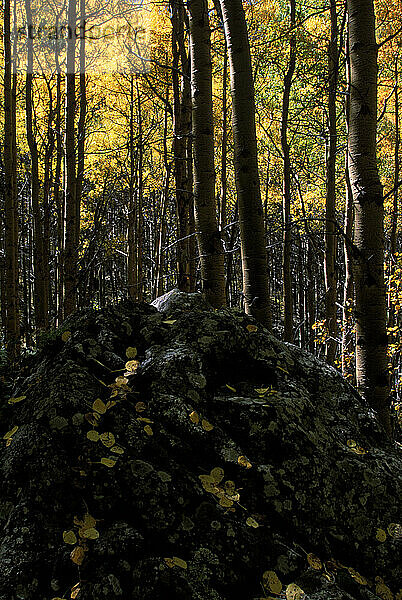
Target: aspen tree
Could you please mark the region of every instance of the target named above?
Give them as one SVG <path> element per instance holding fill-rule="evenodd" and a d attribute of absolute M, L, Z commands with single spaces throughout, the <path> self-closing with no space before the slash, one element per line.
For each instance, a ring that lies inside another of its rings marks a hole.
<path fill-rule="evenodd" d="M 355 214 L 354 242 L 355 246 L 354 274 L 356 301 L 356 376 L 358 388 L 376 412 L 387 433 L 391 434 L 389 403 L 389 388 L 386 321 L 386 298 L 384 280 L 384 210 L 383 191 L 379 177 L 376 158 L 377 108 L 377 58 L 378 48 L 375 36 L 375 20 L 373 0 L 348 0 L 350 67 L 350 106 L 348 143 L 349 167 Z"/>
<path fill-rule="evenodd" d="M 194 188 L 195 218 L 201 265 L 202 289 L 205 296 L 212 306 L 219 307 L 225 304 L 225 288 L 223 248 L 217 225 L 215 190 L 214 154 L 214 134 L 212 100 L 212 69 L 210 32 L 207 0 L 190 0 L 187 5 L 189 13 L 191 70 L 192 106 L 194 162 Z"/>

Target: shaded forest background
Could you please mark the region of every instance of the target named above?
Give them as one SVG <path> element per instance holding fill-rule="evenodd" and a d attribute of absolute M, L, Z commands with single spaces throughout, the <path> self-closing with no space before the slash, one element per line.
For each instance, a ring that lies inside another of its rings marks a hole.
<path fill-rule="evenodd" d="M 12 328 L 16 348 L 29 354 L 39 339 L 50 335 L 75 308 L 87 306 L 98 308 L 125 298 L 149 301 L 176 286 L 186 292 L 202 289 L 193 202 L 193 148 L 189 43 L 189 16 L 181 0 L 166 2 L 143 2 L 141 9 L 149 53 L 144 70 L 136 73 L 64 75 L 60 73 L 14 75 L 5 58 L 1 78 L 5 92 L 1 113 L 5 135 L 1 157 L 0 311 L 4 362 Z M 351 382 L 355 383 L 355 317 L 353 267 L 353 202 L 347 163 L 349 84 L 348 21 L 344 2 L 269 1 L 255 0 L 244 3 L 252 57 L 259 169 L 274 334 L 334 363 Z M 402 26 L 401 0 L 375 2 L 377 40 L 379 45 L 377 149 L 378 165 L 384 190 L 385 224 L 385 261 L 388 349 L 393 409 L 399 411 L 402 342 L 399 329 L 402 300 L 402 262 L 399 207 L 400 163 L 400 82 Z M 212 45 L 213 101 L 216 218 L 224 250 L 226 297 L 229 306 L 244 306 L 239 225 L 234 166 L 234 147 L 228 57 L 219 2 L 209 5 Z M 14 325 L 10 327 L 6 293 L 13 279 L 15 287 Z M 7 243 L 14 246 L 13 273 L 6 260 Z M 12 13 L 12 5 L 4 4 L 4 24 Z M 85 3 L 81 0 L 77 20 L 85 13 Z M 30 2 L 24 3 L 28 22 Z M 6 239 L 12 228 L 14 238 Z"/>

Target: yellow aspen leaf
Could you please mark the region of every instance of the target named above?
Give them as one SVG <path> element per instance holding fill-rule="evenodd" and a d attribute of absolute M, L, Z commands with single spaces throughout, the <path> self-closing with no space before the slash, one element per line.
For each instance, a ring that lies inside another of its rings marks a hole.
<path fill-rule="evenodd" d="M 215 483 L 214 483 L 209 475 L 200 475 L 199 478 L 201 481 L 204 488 L 207 492 L 212 493 L 214 492 L 216 488 Z"/>
<path fill-rule="evenodd" d="M 14 426 L 14 427 L 5 434 L 4 433 L 3 439 L 7 440 L 11 438 L 17 431 L 19 427 L 18 426 Z"/>
<path fill-rule="evenodd" d="M 145 433 L 149 436 L 153 436 L 153 431 L 151 427 L 149 426 L 151 425 L 146 425 L 144 428 Z"/>
<path fill-rule="evenodd" d="M 122 376 L 117 376 L 115 380 L 115 385 L 119 386 L 118 387 L 126 385 L 128 383 L 128 379 L 127 378 Z"/>
<path fill-rule="evenodd" d="M 179 557 L 174 556 L 173 555 L 172 560 L 175 566 L 177 566 L 183 569 L 187 569 L 187 562 Z"/>
<path fill-rule="evenodd" d="M 303 590 L 296 584 L 292 583 L 287 586 L 286 591 L 286 600 L 302 600 L 303 596 L 305 595 Z"/>
<path fill-rule="evenodd" d="M 92 409 L 96 412 L 100 414 L 104 414 L 106 411 L 106 406 L 104 402 L 99 398 L 98 398 L 93 402 L 92 406 Z"/>
<path fill-rule="evenodd" d="M 93 427 L 97 427 L 99 425 L 100 415 L 100 414 L 93 412 L 95 413 L 89 413 L 85 414 L 85 418 Z"/>
<path fill-rule="evenodd" d="M 168 325 L 172 325 L 177 321 L 175 320 L 166 320 L 164 321 L 163 322 L 163 323 Z"/>
<path fill-rule="evenodd" d="M 85 527 L 94 527 L 96 523 L 96 519 L 91 515 L 89 513 L 85 513 L 83 522 Z"/>
<path fill-rule="evenodd" d="M 263 574 L 263 580 L 264 588 L 268 589 L 271 593 L 280 594 L 282 590 L 282 584 L 276 573 L 273 571 L 265 571 Z"/>
<path fill-rule="evenodd" d="M 110 398 L 114 398 L 114 397 L 118 396 L 119 392 L 117 389 L 115 389 L 111 392 L 110 397 Z M 115 405 L 116 403 L 116 401 L 113 401 L 110 403 L 114 402 Z"/>
<path fill-rule="evenodd" d="M 87 439 L 91 441 L 96 442 L 99 440 L 99 433 L 95 430 L 89 430 L 86 435 Z"/>
<path fill-rule="evenodd" d="M 143 417 L 137 417 L 137 420 L 141 422 L 148 423 L 146 424 L 151 424 L 155 422 L 151 420 L 151 419 Z"/>
<path fill-rule="evenodd" d="M 85 551 L 83 547 L 81 546 L 76 546 L 72 551 L 70 554 L 70 559 L 71 557 L 72 562 L 78 565 L 82 565 L 83 561 L 85 557 Z"/>
<path fill-rule="evenodd" d="M 234 481 L 230 480 L 227 480 L 224 485 L 225 491 L 228 493 L 234 493 L 235 491 L 235 485 Z"/>
<path fill-rule="evenodd" d="M 211 470 L 210 475 L 211 480 L 216 484 L 219 484 L 223 479 L 224 475 L 224 471 L 221 467 L 216 467 Z"/>
<path fill-rule="evenodd" d="M 192 411 L 189 416 L 191 422 L 195 424 L 198 424 L 200 419 L 198 413 L 196 411 Z"/>
<path fill-rule="evenodd" d="M 93 540 L 99 538 L 99 531 L 92 527 L 93 528 L 83 528 L 79 530 L 79 533 L 80 537 Z"/>
<path fill-rule="evenodd" d="M 8 447 L 10 446 L 12 442 L 12 438 L 10 438 L 6 440 L 6 442 L 5 446 Z"/>
<path fill-rule="evenodd" d="M 164 561 L 169 568 L 173 568 L 175 565 L 175 564 L 172 558 L 167 557 L 163 559 L 165 560 Z"/>
<path fill-rule="evenodd" d="M 255 388 L 255 390 L 258 394 L 262 396 L 266 394 L 269 390 L 269 388 Z"/>
<path fill-rule="evenodd" d="M 357 446 L 357 445 L 356 441 L 352 439 L 348 439 L 347 441 L 347 445 L 349 448 L 353 448 Z"/>
<path fill-rule="evenodd" d="M 250 332 L 256 332 L 258 329 L 258 327 L 254 325 L 250 324 L 248 325 L 247 326 L 247 330 Z"/>
<path fill-rule="evenodd" d="M 402 537 L 402 525 L 400 524 L 394 523 L 390 523 L 387 528 L 388 532 L 390 536 L 397 539 L 401 539 Z"/>
<path fill-rule="evenodd" d="M 135 410 L 140 413 L 146 410 L 147 406 L 146 405 L 143 401 L 140 401 L 135 404 Z"/>
<path fill-rule="evenodd" d="M 313 569 L 317 570 L 321 570 L 323 565 L 322 564 L 321 560 L 315 555 L 312 553 L 308 554 L 307 555 L 307 560 L 309 564 Z"/>
<path fill-rule="evenodd" d="M 228 384 L 226 384 L 226 388 L 233 392 L 236 392 L 237 391 L 236 388 L 233 387 Z"/>
<path fill-rule="evenodd" d="M 70 339 L 71 335 L 71 331 L 64 331 L 62 334 L 61 338 L 63 342 L 66 342 Z"/>
<path fill-rule="evenodd" d="M 102 457 L 100 463 L 110 468 L 114 467 L 117 461 L 116 460 L 105 457 Z"/>
<path fill-rule="evenodd" d="M 133 347 L 128 347 L 126 350 L 126 355 L 127 359 L 131 360 L 136 358 L 137 354 L 137 348 Z"/>
<path fill-rule="evenodd" d="M 214 428 L 214 427 L 210 422 L 205 419 L 202 419 L 201 424 L 203 429 L 208 432 L 213 430 Z"/>
<path fill-rule="evenodd" d="M 136 371 L 138 369 L 139 365 L 140 364 L 138 360 L 131 360 L 127 362 L 126 361 L 125 367 L 127 371 L 131 373 Z"/>
<path fill-rule="evenodd" d="M 106 405 L 106 410 L 108 410 L 117 404 L 117 402 L 113 400 L 109 400 L 106 404 L 105 407 Z"/>
<path fill-rule="evenodd" d="M 362 575 L 352 568 L 349 568 L 347 569 L 353 579 L 358 583 L 362 585 L 368 585 L 368 582 L 366 578 L 362 576 Z"/>
<path fill-rule="evenodd" d="M 76 584 L 71 588 L 70 595 L 71 600 L 75 600 L 80 592 L 80 582 L 79 582 Z"/>
<path fill-rule="evenodd" d="M 238 457 L 238 463 L 239 465 L 248 469 L 252 467 L 252 465 L 249 461 L 245 456 L 242 455 Z"/>
<path fill-rule="evenodd" d="M 8 404 L 15 404 L 20 402 L 26 399 L 26 397 L 24 394 L 23 396 L 15 397 L 13 397 L 8 400 Z"/>
<path fill-rule="evenodd" d="M 259 523 L 252 517 L 248 517 L 246 520 L 247 527 L 248 526 L 253 528 L 257 528 L 259 527 Z"/>
<path fill-rule="evenodd" d="M 99 437 L 99 438 L 101 442 L 105 447 L 110 448 L 115 445 L 115 437 L 113 433 L 111 432 L 103 432 Z"/>
<path fill-rule="evenodd" d="M 392 592 L 388 586 L 383 583 L 377 583 L 375 589 L 376 594 L 383 600 L 394 600 L 394 596 Z"/>
<path fill-rule="evenodd" d="M 77 538 L 75 532 L 71 530 L 65 530 L 63 533 L 63 541 L 67 544 L 73 545 L 76 544 L 77 540 Z"/>
<path fill-rule="evenodd" d="M 220 498 L 219 505 L 225 508 L 229 508 L 229 507 L 233 506 L 233 501 L 225 496 L 223 496 Z"/>
<path fill-rule="evenodd" d="M 112 452 L 120 455 L 124 453 L 124 449 L 121 447 L 117 445 L 116 445 L 110 448 L 111 453 Z"/>
<path fill-rule="evenodd" d="M 387 535 L 385 531 L 383 529 L 379 528 L 376 532 L 376 536 L 377 541 L 381 542 L 385 542 L 387 537 Z"/>

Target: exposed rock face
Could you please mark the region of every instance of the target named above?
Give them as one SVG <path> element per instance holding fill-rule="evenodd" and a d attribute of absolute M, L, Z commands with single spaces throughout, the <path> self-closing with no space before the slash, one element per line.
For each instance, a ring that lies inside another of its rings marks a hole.
<path fill-rule="evenodd" d="M 398 593 L 402 578 L 398 527 L 401 517 L 402 457 L 384 438 L 369 408 L 333 369 L 294 347 L 280 342 L 240 311 L 210 310 L 198 296 L 188 296 L 176 291 L 159 301 L 160 312 L 146 304 L 124 304 L 100 311 L 84 310 L 72 316 L 17 383 L 13 398 L 27 397 L 6 407 L 2 432 L 18 427 L 0 458 L 0 600 L 46 600 L 75 597 L 82 600 L 152 600 L 163 599 L 226 600 L 277 597 L 282 588 L 274 576 L 262 573 L 272 570 L 284 587 L 295 582 L 310 599 L 334 600 L 386 598 Z M 122 378 L 127 360 L 138 360 L 126 384 Z"/>

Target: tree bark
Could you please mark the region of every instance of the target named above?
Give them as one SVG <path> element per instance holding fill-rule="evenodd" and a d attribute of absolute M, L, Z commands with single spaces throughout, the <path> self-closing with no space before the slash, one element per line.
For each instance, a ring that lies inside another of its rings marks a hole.
<path fill-rule="evenodd" d="M 342 334 L 342 375 L 352 377 L 352 381 L 355 382 L 355 370 L 351 364 L 351 356 L 354 352 L 353 336 L 351 331 L 353 324 L 352 310 L 354 299 L 353 264 L 353 248 L 352 244 L 353 238 L 354 219 L 353 198 L 348 167 L 349 161 L 348 153 L 346 150 L 345 161 L 345 203 L 344 226 L 344 248 L 345 278 L 343 291 Z M 350 84 L 350 61 L 348 40 L 346 35 L 345 53 L 346 55 L 346 76 L 347 90 L 345 106 L 345 115 L 346 129 L 347 137 L 349 132 L 350 98 L 349 94 Z"/>
<path fill-rule="evenodd" d="M 215 190 L 214 154 L 214 136 L 212 94 L 212 69 L 210 32 L 207 0 L 189 0 L 188 4 L 190 31 L 191 76 L 193 133 L 194 161 L 194 193 L 196 226 L 201 265 L 202 291 L 206 298 L 213 307 L 219 307 L 225 304 L 224 253 L 217 225 Z"/>
<path fill-rule="evenodd" d="M 40 199 L 39 158 L 36 137 L 34 132 L 33 113 L 33 37 L 32 39 L 33 25 L 31 5 L 30 0 L 25 0 L 25 6 L 27 22 L 27 67 L 25 93 L 26 133 L 31 162 L 31 202 L 33 214 L 33 241 L 34 245 L 33 249 L 34 271 L 34 304 L 35 326 L 37 333 L 45 329 L 48 310 L 47 295 L 45 271 L 46 267 L 44 260 L 44 239 L 43 222 Z"/>
<path fill-rule="evenodd" d="M 235 172 L 238 203 L 241 246 L 243 285 L 243 292 L 246 312 L 252 315 L 266 327 L 272 329 L 269 290 L 268 271 L 263 210 L 258 169 L 255 115 L 254 83 L 252 70 L 250 48 L 244 10 L 241 0 L 220 0 L 229 59 L 231 90 L 235 161 Z"/>
<path fill-rule="evenodd" d="M 76 247 L 79 248 L 80 226 L 80 211 L 82 198 L 85 166 L 85 150 L 86 128 L 87 101 L 86 84 L 86 45 L 85 38 L 86 20 L 85 16 L 86 6 L 86 0 L 79 0 L 79 20 L 80 24 L 79 29 L 80 33 L 79 38 L 79 115 L 77 131 L 78 132 L 77 151 L 76 186 Z M 85 294 L 81 293 L 82 284 L 77 286 L 77 304 Z M 77 276 L 77 284 L 79 280 Z"/>
<path fill-rule="evenodd" d="M 337 282 L 336 263 L 337 247 L 336 224 L 336 168 L 337 134 L 336 96 L 338 80 L 338 36 L 337 7 L 336 0 L 330 0 L 330 16 L 331 22 L 330 39 L 328 50 L 328 123 L 329 138 L 326 169 L 326 183 L 325 258 L 324 262 L 325 284 L 325 318 L 328 335 L 326 342 L 326 360 L 329 364 L 333 364 L 337 348 Z"/>
<path fill-rule="evenodd" d="M 355 251 L 354 273 L 356 297 L 356 376 L 358 388 L 376 412 L 387 434 L 391 435 L 389 403 L 389 384 L 387 350 L 386 313 L 386 301 L 384 279 L 384 206 L 382 185 L 379 178 L 376 157 L 377 103 L 377 46 L 375 36 L 375 20 L 373 0 L 348 0 L 350 62 L 351 66 L 349 135 L 348 140 L 349 169 L 355 212 L 355 230 L 354 235 Z"/>
<path fill-rule="evenodd" d="M 138 80 L 138 76 L 136 76 L 137 113 L 138 136 L 137 149 L 137 187 L 136 191 L 137 203 L 136 201 L 137 211 L 136 235 L 137 243 L 137 299 L 142 302 L 143 298 L 144 288 L 143 263 L 144 233 L 143 204 L 143 124 L 142 109 L 140 91 Z"/>
<path fill-rule="evenodd" d="M 172 67 L 173 109 L 173 146 L 174 168 L 177 226 L 177 287 L 184 292 L 188 292 L 190 287 L 189 268 L 189 199 L 192 193 L 191 184 L 188 178 L 186 155 L 187 141 L 191 126 L 188 116 L 191 112 L 191 94 L 189 72 L 189 62 L 185 46 L 184 25 L 185 10 L 182 0 L 172 0 L 171 5 L 172 14 L 171 18 L 172 28 L 172 54 L 173 58 Z"/>
<path fill-rule="evenodd" d="M 12 56 L 10 24 L 11 20 L 10 0 L 5 0 L 4 5 L 4 132 L 4 200 L 5 215 L 4 219 L 5 231 L 5 297 L 6 315 L 5 338 L 8 362 L 11 366 L 15 364 L 19 358 L 20 344 L 20 333 L 18 287 L 19 278 L 18 259 L 18 222 L 16 176 L 16 121 L 12 69 Z"/>
<path fill-rule="evenodd" d="M 135 181 L 135 162 L 134 139 L 134 75 L 130 74 L 130 105 L 129 128 L 128 150 L 130 171 L 129 176 L 129 185 L 128 220 L 127 243 L 127 282 L 129 299 L 136 300 L 138 291 L 137 270 L 136 226 L 137 218 L 136 201 L 134 193 Z"/>
<path fill-rule="evenodd" d="M 79 231 L 79 224 L 77 220 L 79 213 L 76 184 L 76 161 L 75 138 L 76 81 L 75 66 L 75 46 L 76 10 L 76 0 L 68 0 L 68 22 L 67 57 L 66 90 L 66 116 L 65 149 L 66 178 L 65 189 L 65 232 L 64 255 L 64 318 L 76 310 L 77 304 L 78 269 L 78 258 L 77 231 Z"/>
<path fill-rule="evenodd" d="M 56 160 L 53 185 L 53 193 L 57 216 L 57 246 L 56 269 L 56 277 L 55 286 L 57 326 L 61 324 L 63 316 L 64 294 L 63 274 L 64 274 L 63 260 L 64 254 L 64 223 L 65 199 L 62 188 L 61 180 L 63 153 L 63 142 L 61 126 L 62 93 L 61 89 L 62 83 L 62 75 L 57 71 L 56 78 L 56 96 L 55 119 L 56 155 Z"/>
<path fill-rule="evenodd" d="M 288 67 L 284 80 L 284 87 L 282 105 L 281 132 L 281 143 L 283 158 L 283 225 L 284 229 L 283 238 L 283 291 L 284 313 L 284 340 L 289 342 L 293 341 L 293 312 L 292 289 L 291 258 L 292 235 L 291 210 L 291 170 L 290 149 L 288 141 L 288 129 L 290 96 L 292 81 L 294 75 L 296 63 L 296 39 L 295 35 L 296 15 L 296 5 L 295 0 L 290 0 L 290 23 L 291 27 L 290 48 Z"/>
<path fill-rule="evenodd" d="M 393 204 L 393 209 L 392 213 L 390 243 L 391 260 L 394 258 L 397 250 L 397 229 L 399 209 L 398 205 L 399 185 L 398 187 L 400 168 L 400 138 L 399 115 L 399 75 L 398 64 L 399 54 L 396 55 L 395 62 L 395 69 L 394 73 L 395 81 L 395 105 L 394 109 L 395 121 L 395 137 L 394 160 L 394 181 Z"/>

